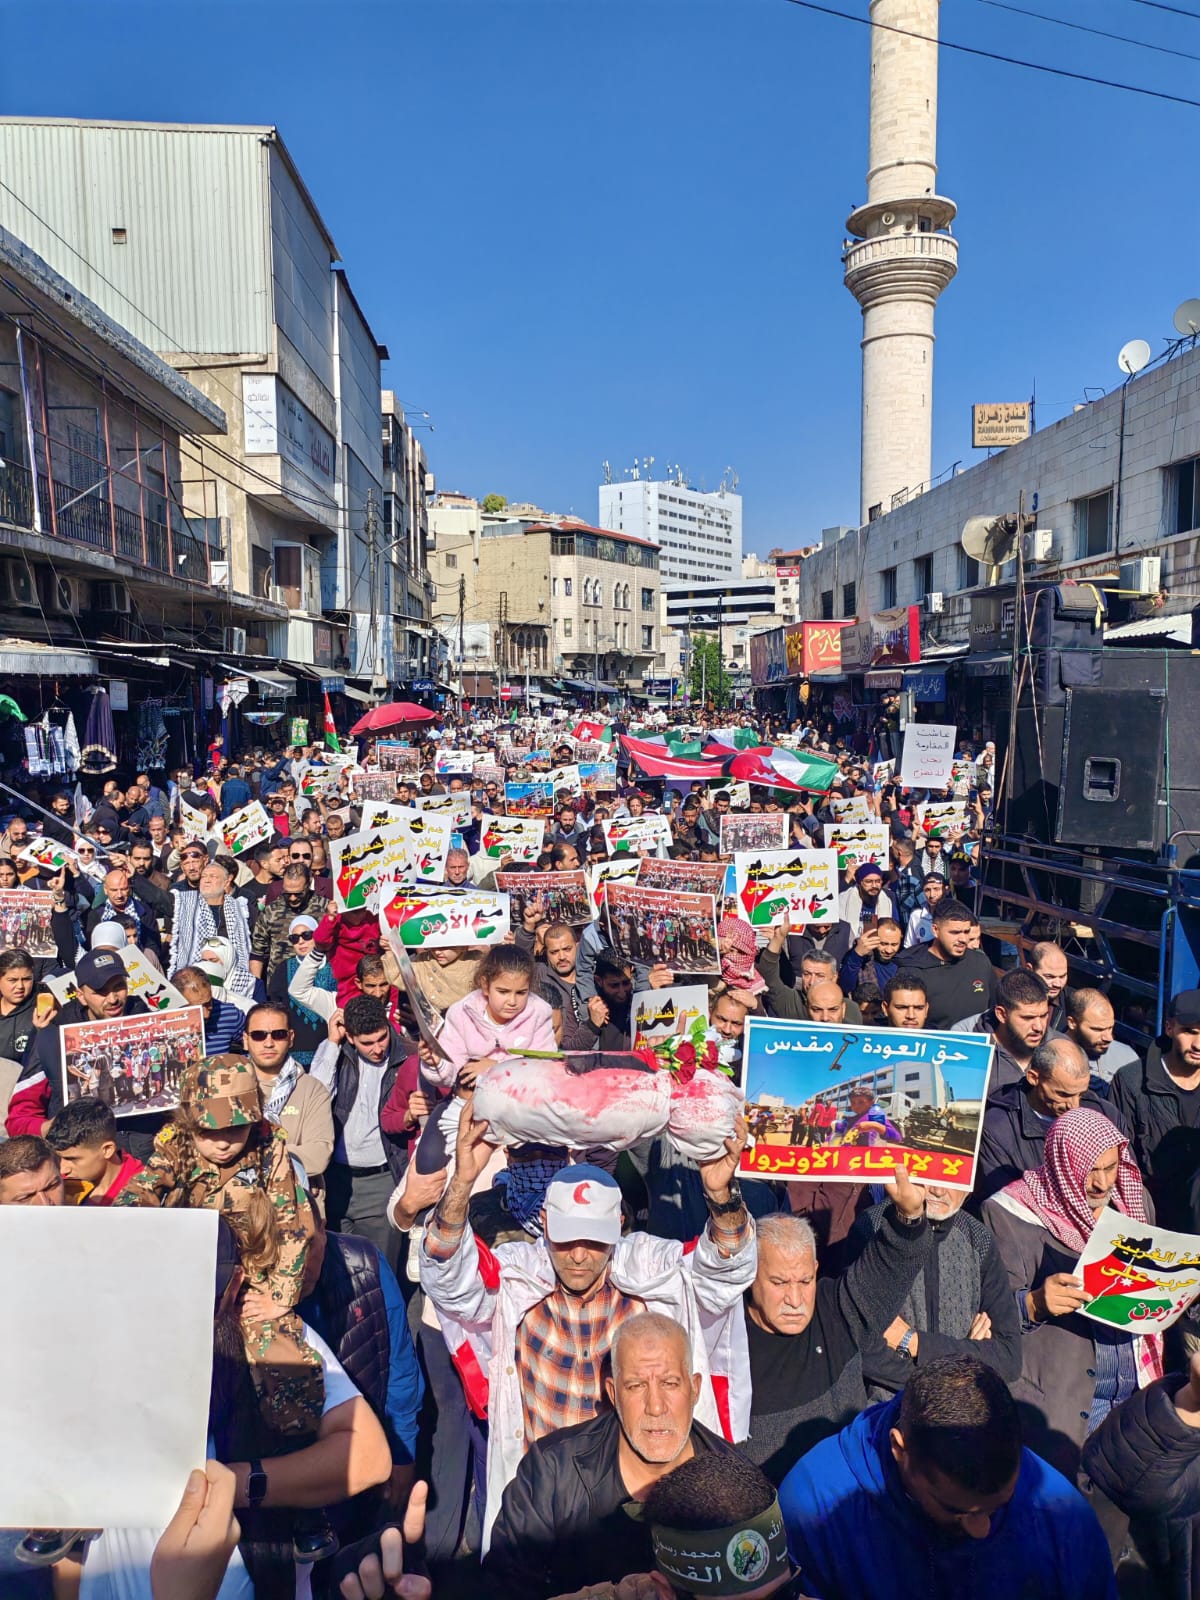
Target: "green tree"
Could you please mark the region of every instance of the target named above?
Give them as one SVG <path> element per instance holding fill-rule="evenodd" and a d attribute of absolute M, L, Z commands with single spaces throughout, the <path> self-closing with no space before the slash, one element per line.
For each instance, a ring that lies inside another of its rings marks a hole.
<path fill-rule="evenodd" d="M 505 496 L 495 493 L 487 494 L 482 503 L 482 508 L 484 512 L 491 514 L 497 513 L 507 508 L 508 502 Z"/>
<path fill-rule="evenodd" d="M 711 700 L 719 710 L 728 706 L 730 689 L 727 674 L 722 666 L 718 641 L 716 637 L 694 632 L 691 637 L 691 653 L 689 679 L 689 693 L 693 703 L 706 703 Z"/>

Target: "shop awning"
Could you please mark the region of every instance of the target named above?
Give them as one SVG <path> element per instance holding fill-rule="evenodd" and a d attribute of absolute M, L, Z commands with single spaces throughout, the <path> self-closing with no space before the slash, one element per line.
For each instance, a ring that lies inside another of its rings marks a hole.
<path fill-rule="evenodd" d="M 290 673 L 270 670 L 255 672 L 222 661 L 218 663 L 222 670 L 229 672 L 232 676 L 246 679 L 263 685 L 269 693 L 291 697 L 296 695 L 296 681 Z"/>
<path fill-rule="evenodd" d="M 964 660 L 966 675 L 973 677 L 997 677 L 1010 674 L 1012 662 L 1011 653 L 1007 651 L 994 651 L 970 655 Z"/>
<path fill-rule="evenodd" d="M 593 680 L 585 680 L 566 678 L 562 680 L 565 687 L 576 692 L 592 694 L 598 693 L 612 695 L 620 693 L 616 686 L 603 682 L 597 682 Z"/>
<path fill-rule="evenodd" d="M 366 705 L 375 704 L 375 696 L 347 684 L 342 692 L 347 699 Z"/>
<path fill-rule="evenodd" d="M 98 667 L 95 657 L 83 651 L 65 650 L 51 648 L 40 650 L 23 642 L 19 648 L 10 650 L 0 645 L 0 674 L 7 676 L 98 676 Z"/>

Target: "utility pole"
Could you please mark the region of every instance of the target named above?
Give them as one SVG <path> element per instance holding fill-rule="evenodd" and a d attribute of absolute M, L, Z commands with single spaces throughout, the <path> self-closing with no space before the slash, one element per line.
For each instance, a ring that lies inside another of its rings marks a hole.
<path fill-rule="evenodd" d="M 509 615 L 507 591 L 500 591 L 499 598 L 498 615 L 499 621 L 497 657 L 497 690 L 496 699 L 498 705 L 500 700 L 499 690 L 507 681 L 508 653 L 508 627 Z"/>
<path fill-rule="evenodd" d="M 460 707 L 463 696 L 465 661 L 465 576 L 460 576 L 458 600 L 459 622 L 459 645 L 458 654 L 459 676 L 459 691 Z"/>
<path fill-rule="evenodd" d="M 369 630 L 370 671 L 372 679 L 381 674 L 382 666 L 381 636 L 379 632 L 380 602 L 379 592 L 381 563 L 376 560 L 376 529 L 373 490 L 368 489 L 364 518 L 364 534 L 368 554 L 369 608 L 370 619 Z M 353 614 L 353 582 L 351 592 L 347 597 L 351 614 Z"/>

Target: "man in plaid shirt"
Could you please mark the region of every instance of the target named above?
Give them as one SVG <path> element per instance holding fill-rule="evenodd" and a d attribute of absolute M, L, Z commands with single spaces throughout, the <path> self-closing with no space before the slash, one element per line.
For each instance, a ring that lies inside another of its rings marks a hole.
<path fill-rule="evenodd" d="M 590 1419 L 603 1407 L 602 1372 L 615 1329 L 628 1317 L 647 1309 L 671 1316 L 689 1332 L 703 1380 L 697 1418 L 728 1437 L 745 1437 L 749 1396 L 737 1389 L 748 1367 L 740 1299 L 756 1272 L 754 1231 L 734 1175 L 747 1138 L 743 1122 L 721 1156 L 699 1166 L 710 1217 L 694 1249 L 644 1234 L 621 1236 L 621 1196 L 613 1177 L 588 1164 L 565 1167 L 547 1186 L 542 1239 L 485 1249 L 466 1226 L 471 1187 L 491 1156 L 486 1124 L 474 1123 L 467 1105 L 459 1122 L 453 1178 L 427 1225 L 420 1251 L 421 1281 L 435 1308 L 473 1410 L 489 1422 L 484 1548 L 503 1493 L 528 1444 L 560 1428 Z"/>

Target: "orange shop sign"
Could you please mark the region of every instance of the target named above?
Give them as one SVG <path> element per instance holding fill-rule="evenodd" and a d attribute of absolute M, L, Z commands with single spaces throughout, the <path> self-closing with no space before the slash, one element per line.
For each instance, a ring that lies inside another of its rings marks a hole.
<path fill-rule="evenodd" d="M 802 622 L 803 638 L 803 671 L 805 676 L 810 677 L 821 674 L 838 673 L 842 672 L 841 647 L 841 631 L 849 622 L 838 621 Z"/>

